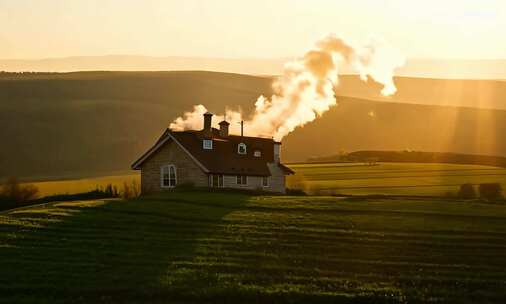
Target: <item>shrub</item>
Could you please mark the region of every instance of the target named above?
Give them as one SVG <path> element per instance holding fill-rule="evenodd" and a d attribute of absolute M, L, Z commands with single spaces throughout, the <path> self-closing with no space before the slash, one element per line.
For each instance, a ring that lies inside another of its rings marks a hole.
<path fill-rule="evenodd" d="M 117 186 L 115 184 L 112 189 L 113 193 L 112 192 L 113 197 L 119 197 L 119 191 Z"/>
<path fill-rule="evenodd" d="M 21 185 L 16 178 L 9 178 L 6 183 L 2 185 L 0 194 L 3 198 L 3 200 L 7 200 L 12 201 L 17 203 L 26 202 L 32 200 L 36 198 L 38 192 L 38 188 L 31 184 Z"/>
<path fill-rule="evenodd" d="M 489 200 L 494 200 L 501 199 L 502 197 L 502 188 L 500 184 L 498 183 L 485 183 L 479 185 L 479 189 L 480 197 Z"/>
<path fill-rule="evenodd" d="M 450 191 L 447 191 L 443 193 L 444 197 L 449 198 L 455 198 L 456 196 L 454 192 Z"/>
<path fill-rule="evenodd" d="M 140 186 L 140 185 L 136 180 L 132 180 L 131 184 L 131 188 L 132 196 L 135 197 L 139 197 L 141 193 Z"/>
<path fill-rule="evenodd" d="M 299 189 L 288 188 L 286 189 L 286 193 L 287 195 L 296 196 L 305 196 L 307 195 L 303 190 Z"/>
<path fill-rule="evenodd" d="M 134 198 L 140 196 L 140 188 L 139 183 L 135 180 L 133 180 L 129 183 L 125 181 L 123 184 L 123 188 L 121 192 L 121 196 L 125 199 L 129 199 Z"/>
<path fill-rule="evenodd" d="M 307 188 L 309 187 L 307 182 L 304 176 L 300 174 L 296 174 L 294 175 L 290 175 L 286 178 L 286 182 L 287 188 L 296 189 L 301 189 L 306 191 L 310 190 Z"/>
<path fill-rule="evenodd" d="M 130 186 L 126 181 L 123 183 L 123 187 L 121 195 L 123 198 L 128 199 L 132 197 L 131 188 L 130 190 Z"/>
<path fill-rule="evenodd" d="M 114 197 L 114 192 L 112 184 L 109 184 L 105 187 L 104 191 L 106 194 L 112 197 Z"/>
<path fill-rule="evenodd" d="M 461 185 L 458 193 L 458 197 L 464 199 L 471 199 L 476 198 L 476 193 L 473 185 L 471 184 L 465 184 Z"/>
<path fill-rule="evenodd" d="M 104 197 L 111 198 L 120 197 L 120 193 L 117 186 L 109 183 L 109 184 L 103 187 L 101 186 L 97 186 L 95 190 L 91 192 L 94 192 L 101 193 Z"/>

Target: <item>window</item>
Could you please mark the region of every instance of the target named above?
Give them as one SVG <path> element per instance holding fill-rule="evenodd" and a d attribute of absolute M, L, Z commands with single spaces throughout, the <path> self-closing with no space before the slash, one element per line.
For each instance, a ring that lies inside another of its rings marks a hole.
<path fill-rule="evenodd" d="M 247 176 L 245 175 L 237 175 L 237 185 L 247 185 Z"/>
<path fill-rule="evenodd" d="M 238 154 L 246 154 L 247 152 L 246 148 L 246 144 L 242 143 L 241 142 L 238 146 Z"/>
<path fill-rule="evenodd" d="M 209 175 L 209 186 L 212 187 L 216 187 L 214 188 L 220 187 L 220 188 L 224 187 L 223 179 L 223 175 L 216 174 L 213 174 Z"/>
<path fill-rule="evenodd" d="M 203 142 L 203 149 L 205 149 L 209 150 L 213 149 L 213 141 L 208 139 L 204 139 Z"/>
<path fill-rule="evenodd" d="M 161 168 L 161 187 L 164 188 L 171 188 L 175 187 L 177 183 L 176 168 L 174 165 L 167 165 L 162 167 Z"/>
<path fill-rule="evenodd" d="M 255 150 L 254 152 L 254 156 L 257 157 L 261 157 L 261 151 L 259 150 Z"/>
<path fill-rule="evenodd" d="M 265 187 L 269 187 L 269 179 L 268 175 L 267 177 L 263 176 L 265 177 L 262 177 L 262 186 Z"/>

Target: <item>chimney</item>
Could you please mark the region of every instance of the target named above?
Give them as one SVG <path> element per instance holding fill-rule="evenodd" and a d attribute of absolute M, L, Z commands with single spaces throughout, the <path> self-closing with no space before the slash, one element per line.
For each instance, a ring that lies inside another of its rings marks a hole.
<path fill-rule="evenodd" d="M 209 112 L 207 112 L 203 114 L 204 118 L 204 126 L 203 131 L 211 133 L 212 129 L 211 130 L 212 124 L 212 118 L 213 114 Z"/>
<path fill-rule="evenodd" d="M 226 121 L 224 120 L 219 123 L 220 129 L 220 136 L 223 137 L 227 137 L 229 133 L 229 126 L 230 124 Z"/>
<path fill-rule="evenodd" d="M 274 162 L 276 163 L 280 163 L 280 149 L 281 143 L 279 142 L 274 142 Z"/>

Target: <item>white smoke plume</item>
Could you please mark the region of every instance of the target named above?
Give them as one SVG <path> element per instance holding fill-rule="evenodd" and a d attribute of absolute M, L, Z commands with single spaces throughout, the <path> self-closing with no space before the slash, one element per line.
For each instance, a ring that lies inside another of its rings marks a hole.
<path fill-rule="evenodd" d="M 274 93 L 270 99 L 263 96 L 259 97 L 255 103 L 255 109 L 251 117 L 244 119 L 245 133 L 246 136 L 270 136 L 279 141 L 289 133 L 322 115 L 336 104 L 334 88 L 338 83 L 339 66 L 348 65 L 355 69 L 363 81 L 367 81 L 369 77 L 383 85 L 382 94 L 386 96 L 396 93 L 396 89 L 393 79 L 394 70 L 404 64 L 404 58 L 398 52 L 379 39 L 361 47 L 355 47 L 335 35 L 331 34 L 316 42 L 314 48 L 305 53 L 303 57 L 285 64 L 283 73 L 273 84 Z M 208 110 L 202 105 L 197 105 L 192 112 L 188 112 L 170 124 L 170 129 L 177 130 L 199 129 L 202 125 L 202 114 Z M 239 111 L 226 110 L 227 119 L 231 123 L 231 133 L 237 134 L 237 128 L 235 123 L 243 119 Z"/>

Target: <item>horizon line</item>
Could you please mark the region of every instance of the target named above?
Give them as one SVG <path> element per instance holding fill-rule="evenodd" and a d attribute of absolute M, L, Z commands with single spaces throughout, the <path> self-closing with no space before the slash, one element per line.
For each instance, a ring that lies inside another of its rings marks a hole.
<path fill-rule="evenodd" d="M 204 59 L 205 60 L 256 60 L 275 61 L 288 60 L 298 58 L 298 56 L 268 57 L 253 57 L 249 56 L 239 57 L 229 56 L 231 57 L 211 56 L 207 56 L 197 55 L 193 56 L 183 55 L 153 55 L 112 53 L 113 54 L 91 55 L 73 55 L 49 57 L 36 57 L 0 58 L 0 61 L 33 61 L 56 60 L 68 59 L 87 58 L 121 57 L 140 57 L 157 59 L 172 58 Z M 422 60 L 445 61 L 491 61 L 506 60 L 506 56 L 502 58 L 501 57 L 493 58 L 485 58 L 487 57 L 480 58 L 462 57 L 458 58 L 440 57 L 423 57 L 413 56 L 411 57 L 406 57 L 406 61 L 413 60 Z"/>

